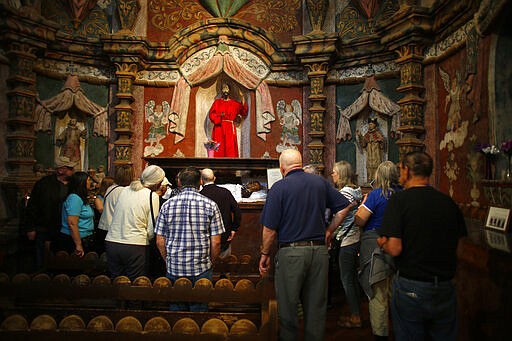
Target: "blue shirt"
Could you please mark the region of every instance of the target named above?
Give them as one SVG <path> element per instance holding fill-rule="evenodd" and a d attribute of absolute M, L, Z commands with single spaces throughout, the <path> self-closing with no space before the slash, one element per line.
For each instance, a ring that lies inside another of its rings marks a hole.
<path fill-rule="evenodd" d="M 82 238 L 89 236 L 93 233 L 94 227 L 94 212 L 92 208 L 89 204 L 84 204 L 83 200 L 76 194 L 72 193 L 66 199 L 63 204 L 62 209 L 62 218 L 61 222 L 62 224 L 61 232 L 67 235 L 71 235 L 68 223 L 68 216 L 78 216 L 78 227 L 81 239 Z"/>
<path fill-rule="evenodd" d="M 300 168 L 287 173 L 286 177 L 275 183 L 269 191 L 261 216 L 261 224 L 278 232 L 278 242 L 283 243 L 311 240 L 324 241 L 326 229 L 324 216 L 326 208 L 330 208 L 334 214 L 349 205 L 348 200 L 326 180 L 322 177 L 311 173 L 306 173 Z"/>
<path fill-rule="evenodd" d="M 388 191 L 387 199 L 384 195 L 381 188 L 376 188 L 371 191 L 368 195 L 366 200 L 363 205 L 365 207 L 371 212 L 371 215 L 363 229 L 363 231 L 376 230 L 381 228 L 383 218 L 385 209 L 389 198 L 392 194 L 392 191 Z M 402 188 L 395 188 L 395 192 L 399 191 Z"/>
<path fill-rule="evenodd" d="M 225 231 L 220 210 L 214 201 L 200 194 L 193 188 L 184 188 L 177 196 L 172 197 L 164 203 L 156 220 L 155 233 L 165 238 L 167 255 L 166 264 L 168 273 L 174 276 L 196 276 L 210 269 L 212 265 L 210 257 L 210 237 L 221 234 Z"/>

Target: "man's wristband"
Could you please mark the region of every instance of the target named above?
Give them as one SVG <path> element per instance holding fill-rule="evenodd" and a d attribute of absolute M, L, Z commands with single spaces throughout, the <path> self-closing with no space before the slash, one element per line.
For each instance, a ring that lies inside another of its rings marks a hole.
<path fill-rule="evenodd" d="M 269 256 L 271 254 L 269 253 L 260 252 L 261 254 L 261 255 L 265 256 Z"/>

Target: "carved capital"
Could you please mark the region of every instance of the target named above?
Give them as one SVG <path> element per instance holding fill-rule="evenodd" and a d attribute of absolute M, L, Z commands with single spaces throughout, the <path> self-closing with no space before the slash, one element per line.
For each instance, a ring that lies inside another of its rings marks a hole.
<path fill-rule="evenodd" d="M 138 63 L 130 62 L 115 62 L 114 64 L 116 68 L 116 75 L 129 76 L 133 76 L 134 79 L 136 75 L 139 67 Z"/>
<path fill-rule="evenodd" d="M 413 61 L 417 62 L 421 62 L 424 58 L 423 56 L 424 46 L 416 43 L 409 43 L 398 47 L 396 51 L 399 57 L 396 61 L 397 64 L 402 64 Z"/>
<path fill-rule="evenodd" d="M 312 63 L 308 63 L 304 64 L 304 66 L 309 76 L 326 75 L 329 69 L 329 65 L 328 61 L 318 61 L 320 62 Z"/>

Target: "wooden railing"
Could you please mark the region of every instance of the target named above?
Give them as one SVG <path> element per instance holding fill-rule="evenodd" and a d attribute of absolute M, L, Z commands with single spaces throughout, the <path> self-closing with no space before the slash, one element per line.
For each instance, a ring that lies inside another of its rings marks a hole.
<path fill-rule="evenodd" d="M 194 287 L 188 279 L 182 278 L 173 283 L 163 276 L 152 283 L 147 277 L 139 277 L 131 283 L 127 277 L 121 276 L 112 281 L 106 276 L 102 275 L 91 278 L 85 275 L 70 277 L 66 275 L 57 275 L 52 278 L 46 274 L 39 274 L 33 277 L 26 274 L 18 274 L 11 278 L 4 274 L 0 274 L 0 301 L 1 311 L 0 339 L 67 339 L 111 339 L 117 333 L 125 333 L 138 340 L 142 338 L 178 340 L 277 340 L 277 307 L 271 283 L 265 280 L 257 283 L 244 279 L 233 282 L 227 279 L 222 279 L 214 283 L 206 279 L 199 280 Z M 208 302 L 209 312 L 174 312 L 166 310 L 170 302 Z"/>

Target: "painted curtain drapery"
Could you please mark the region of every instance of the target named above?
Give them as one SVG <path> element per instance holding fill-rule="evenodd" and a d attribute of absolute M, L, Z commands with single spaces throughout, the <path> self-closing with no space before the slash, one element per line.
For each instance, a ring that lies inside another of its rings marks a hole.
<path fill-rule="evenodd" d="M 59 94 L 47 100 L 43 101 L 39 100 L 35 110 L 36 121 L 35 128 L 36 131 L 52 131 L 51 122 L 51 117 L 53 113 L 66 111 L 74 107 L 88 116 L 93 117 L 94 121 L 93 132 L 95 136 L 108 137 L 108 121 L 107 108 L 99 105 L 93 102 L 86 97 L 81 87 L 77 76 L 69 75 L 64 86 Z"/>
<path fill-rule="evenodd" d="M 382 93 L 373 75 L 366 79 L 361 95 L 350 105 L 346 108 L 342 110 L 338 107 L 340 111 L 340 117 L 337 129 L 336 139 L 337 143 L 352 139 L 352 134 L 349 122 L 352 118 L 356 117 L 368 104 L 372 110 L 392 118 L 391 129 L 391 134 L 397 134 L 400 123 L 400 119 L 399 114 L 400 110 L 400 106 L 389 99 Z"/>
<path fill-rule="evenodd" d="M 263 75 L 257 75 L 239 62 L 232 54 L 226 37 L 220 37 L 218 46 L 214 54 L 208 61 L 192 71 L 188 73 L 182 69 L 182 76 L 177 82 L 173 98 L 171 104 L 171 109 L 169 131 L 175 134 L 175 143 L 182 141 L 186 133 L 186 123 L 188 112 L 190 93 L 190 88 L 201 84 L 217 77 L 223 72 L 228 76 L 249 90 L 256 90 L 256 118 L 257 136 L 266 141 L 266 136 L 270 131 L 270 123 L 275 120 L 275 115 L 269 90 L 267 85 L 263 81 L 268 72 Z"/>

